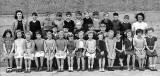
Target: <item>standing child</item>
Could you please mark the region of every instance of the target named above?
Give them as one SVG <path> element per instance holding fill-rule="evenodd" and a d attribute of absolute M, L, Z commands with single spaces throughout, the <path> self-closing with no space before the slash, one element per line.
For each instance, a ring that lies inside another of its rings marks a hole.
<path fill-rule="evenodd" d="M 99 70 L 100 72 L 104 72 L 105 70 L 104 71 L 105 65 L 105 56 L 107 52 L 106 49 L 106 45 L 104 41 L 104 37 L 103 33 L 99 33 L 98 36 L 99 39 L 98 39 L 96 43 L 97 47 L 98 52 L 97 50 L 97 56 L 96 56 L 99 60 Z"/>
<path fill-rule="evenodd" d="M 111 30 L 107 33 L 109 33 L 108 36 L 107 38 L 106 36 L 105 43 L 106 41 L 106 46 L 108 54 L 107 58 L 108 56 L 108 63 L 109 67 L 108 70 L 110 71 L 114 71 L 113 68 L 114 60 L 115 62 L 116 53 L 115 48 L 116 50 L 116 41 L 114 37 L 114 32 L 115 31 Z"/>
<path fill-rule="evenodd" d="M 133 43 L 132 31 L 130 30 L 126 30 L 125 34 L 126 36 L 126 38 L 124 40 L 124 45 L 125 51 L 127 55 L 127 65 L 128 71 L 132 70 L 130 68 L 130 60 L 132 56 L 132 66 L 134 71 L 135 69 L 135 54 L 134 50 Z"/>
<path fill-rule="evenodd" d="M 58 39 L 58 31 L 57 27 L 55 27 L 51 30 L 53 31 L 52 35 L 53 33 L 53 39 L 56 40 Z"/>
<path fill-rule="evenodd" d="M 62 13 L 61 12 L 57 12 L 56 16 L 56 20 L 55 18 L 54 22 L 58 29 L 58 31 L 62 31 L 63 30 L 64 22 L 63 18 L 62 17 Z"/>
<path fill-rule="evenodd" d="M 7 72 L 12 72 L 12 67 L 13 63 L 12 65 L 13 59 L 13 52 L 12 51 L 14 39 L 13 39 L 11 30 L 9 29 L 5 30 L 5 31 L 3 35 L 3 41 L 2 39 L 3 47 L 3 51 L 4 53 L 2 55 L 3 58 L 1 59 L 6 61 L 8 65 L 6 71 Z"/>
<path fill-rule="evenodd" d="M 85 40 L 83 38 L 84 37 L 84 32 L 83 31 L 81 31 L 78 34 L 79 39 L 76 41 L 76 48 L 77 48 L 77 51 L 76 50 L 77 64 L 78 64 L 78 68 L 77 68 L 77 71 L 80 71 L 80 64 L 81 64 L 81 62 L 82 62 L 82 70 L 84 71 L 85 70 L 85 60 L 84 59 L 85 50 L 86 48 L 85 48 Z M 82 60 L 82 61 L 81 61 Z"/>
<path fill-rule="evenodd" d="M 73 70 L 73 63 L 74 63 L 73 59 L 75 55 L 76 47 L 76 43 L 74 39 L 74 36 L 71 32 L 68 36 L 69 39 L 67 43 L 67 54 L 68 58 L 67 56 L 68 60 L 68 67 L 70 68 L 68 68 L 71 73 Z"/>
<path fill-rule="evenodd" d="M 116 54 L 119 60 L 121 68 L 120 66 L 120 70 L 123 70 L 123 62 L 125 55 L 124 49 L 123 42 L 120 32 L 121 31 L 117 31 L 116 38 L 116 47 L 115 51 L 116 49 Z"/>
<path fill-rule="evenodd" d="M 100 32 L 103 33 L 104 37 L 107 37 L 108 35 L 107 31 L 106 33 L 106 29 L 107 29 L 105 24 L 103 23 L 101 23 L 100 26 Z"/>
<path fill-rule="evenodd" d="M 63 72 L 64 64 L 64 60 L 66 57 L 67 43 L 68 42 L 64 39 L 64 35 L 63 31 L 61 31 L 57 34 L 59 35 L 59 39 L 56 40 L 56 52 L 55 56 L 57 60 L 58 67 L 58 71 L 61 72 Z"/>
<path fill-rule="evenodd" d="M 36 31 L 41 31 L 42 33 L 41 25 L 39 20 L 37 20 L 38 14 L 35 12 L 32 13 L 33 20 L 29 22 L 29 28 L 32 33 L 33 33 L 32 38 L 32 39 L 36 39 L 36 33 L 35 35 Z"/>
<path fill-rule="evenodd" d="M 89 38 L 86 42 L 87 50 L 86 51 L 86 55 L 88 58 L 88 69 L 89 71 L 93 71 L 94 60 L 96 53 L 96 40 L 93 39 L 93 32 L 89 32 L 88 34 L 88 38 Z"/>
<path fill-rule="evenodd" d="M 27 48 L 24 52 L 25 68 L 25 73 L 30 73 L 31 71 L 31 60 L 33 60 L 34 54 L 33 52 L 35 47 L 35 44 L 33 40 L 31 40 L 32 32 L 30 31 L 28 32 L 25 33 L 26 42 L 25 40 L 26 45 L 26 49 Z"/>
<path fill-rule="evenodd" d="M 147 47 L 146 45 L 147 51 L 146 51 L 148 58 L 149 56 L 149 67 L 151 71 L 157 71 L 156 67 L 157 57 L 157 53 L 155 49 L 156 49 L 157 45 L 157 37 L 153 36 L 154 29 L 152 28 L 148 28 L 147 32 L 148 36 L 146 38 Z"/>
<path fill-rule="evenodd" d="M 100 29 L 100 23 L 101 19 L 99 17 L 99 12 L 98 11 L 94 11 L 93 14 L 93 23 L 94 29 L 97 33 Z"/>
<path fill-rule="evenodd" d="M 22 72 L 22 62 L 24 54 L 24 51 L 26 51 L 26 47 L 25 40 L 26 39 L 22 38 L 22 32 L 19 30 L 17 30 L 16 33 L 16 40 L 14 42 L 14 48 L 15 52 L 14 57 L 16 61 L 17 70 L 15 71 L 20 72 Z"/>
<path fill-rule="evenodd" d="M 74 32 L 75 24 L 73 20 L 71 20 L 72 16 L 72 13 L 71 12 L 67 12 L 66 15 L 66 21 L 65 19 L 63 29 L 64 27 L 70 29 L 68 31 L 73 33 Z"/>
<path fill-rule="evenodd" d="M 43 69 L 44 53 L 44 39 L 41 38 L 41 34 L 38 30 L 36 33 L 36 37 L 37 39 L 35 41 L 35 60 L 37 68 L 36 71 L 42 71 Z M 39 64 L 39 57 L 40 59 L 40 67 Z"/>
<path fill-rule="evenodd" d="M 85 18 L 83 18 L 83 23 L 82 28 L 83 26 L 83 31 L 86 32 L 89 30 L 89 24 L 93 24 L 93 21 L 91 17 L 90 16 L 89 12 L 86 11 L 85 14 Z"/>
<path fill-rule="evenodd" d="M 68 39 L 68 36 L 71 32 L 68 31 L 69 29 L 65 27 L 63 29 L 64 34 L 64 38 L 67 39 Z"/>
<path fill-rule="evenodd" d="M 107 33 L 110 29 L 111 31 L 112 25 L 113 27 L 112 22 L 109 18 L 109 13 L 108 12 L 103 14 L 104 18 L 101 22 L 101 24 L 105 24 L 106 28 L 105 32 L 106 31 Z"/>
<path fill-rule="evenodd" d="M 47 40 L 45 40 L 44 45 L 45 53 L 45 57 L 47 60 L 47 72 L 48 72 L 52 71 L 52 67 L 53 61 L 52 61 L 55 53 L 56 43 L 55 45 L 55 40 L 52 39 L 53 35 L 51 31 L 48 31 L 47 34 Z"/>
<path fill-rule="evenodd" d="M 134 37 L 133 42 L 134 47 L 137 58 L 138 56 L 139 69 L 140 71 L 144 71 L 144 65 L 146 54 L 145 48 L 146 46 L 146 41 L 144 37 L 142 37 L 143 31 L 144 30 L 138 29 L 137 28 L 136 35 L 138 36 Z"/>
<path fill-rule="evenodd" d="M 83 22 L 82 17 L 82 13 L 79 11 L 77 11 L 76 14 L 76 18 L 74 22 L 75 22 L 75 28 L 82 27 L 80 28 L 84 28 L 82 26 Z"/>

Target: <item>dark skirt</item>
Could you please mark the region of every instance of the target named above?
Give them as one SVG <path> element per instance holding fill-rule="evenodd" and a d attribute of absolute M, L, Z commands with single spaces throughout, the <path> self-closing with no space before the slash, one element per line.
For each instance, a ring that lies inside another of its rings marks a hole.
<path fill-rule="evenodd" d="M 122 58 L 122 60 L 125 56 L 125 52 L 123 51 L 124 52 L 120 52 L 116 50 L 116 54 L 118 58 Z"/>
<path fill-rule="evenodd" d="M 98 59 L 107 57 L 107 52 L 104 52 L 103 56 L 101 53 L 102 52 L 96 52 L 96 58 Z"/>
<path fill-rule="evenodd" d="M 154 57 L 158 56 L 156 50 L 155 50 L 152 52 L 151 53 L 148 49 L 146 52 L 146 53 L 148 57 Z"/>
<path fill-rule="evenodd" d="M 83 52 L 84 52 L 84 48 L 78 48 L 78 50 L 76 52 L 76 57 L 79 58 L 84 57 Z"/>

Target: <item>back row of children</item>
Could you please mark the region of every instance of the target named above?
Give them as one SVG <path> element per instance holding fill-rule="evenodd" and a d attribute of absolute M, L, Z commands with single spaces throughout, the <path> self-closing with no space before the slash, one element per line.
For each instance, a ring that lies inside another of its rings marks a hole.
<path fill-rule="evenodd" d="M 54 56 L 57 59 L 58 71 L 64 71 L 64 59 L 67 58 L 68 68 L 69 71 L 73 71 L 73 66 L 74 62 L 73 58 L 76 57 L 77 63 L 77 69 L 78 71 L 82 70 L 86 70 L 85 61 L 85 57 L 87 57 L 88 62 L 88 67 L 87 67 L 89 71 L 93 71 L 93 67 L 95 58 L 99 59 L 99 71 L 104 72 L 106 64 L 104 63 L 108 63 L 108 70 L 113 71 L 113 67 L 116 57 L 119 58 L 120 66 L 123 71 L 123 60 L 127 54 L 127 66 L 128 70 L 131 70 L 130 63 L 132 57 L 132 69 L 135 70 L 135 60 L 138 59 L 138 66 L 140 71 L 144 71 L 144 64 L 147 63 L 145 58 L 149 57 L 149 68 L 153 71 L 156 71 L 156 62 L 157 56 L 156 50 L 156 45 L 157 37 L 153 36 L 154 28 L 148 28 L 144 38 L 144 30 L 136 28 L 142 28 L 147 29 L 143 27 L 133 27 L 137 30 L 131 30 L 131 25 L 126 19 L 126 22 L 122 23 L 118 20 L 118 13 L 114 13 L 114 20 L 112 21 L 108 19 L 105 19 L 99 22 L 98 23 L 98 19 L 92 19 L 86 14 L 87 20 L 86 18 L 82 19 L 79 16 L 74 22 L 68 18 L 65 21 L 70 23 L 63 26 L 61 30 L 59 29 L 60 25 L 60 21 L 57 21 L 57 27 L 54 27 L 51 24 L 54 22 L 47 22 L 51 20 L 48 17 L 43 23 L 43 27 L 39 26 L 40 21 L 36 20 L 37 14 L 35 13 L 32 14 L 34 20 L 30 22 L 30 31 L 26 31 L 24 25 L 22 21 L 23 16 L 21 11 L 17 12 L 15 17 L 19 20 L 18 23 L 14 23 L 13 28 L 13 33 L 15 35 L 15 39 L 12 38 L 12 33 L 9 29 L 4 32 L 3 39 L 4 58 L 9 63 L 8 67 L 10 67 L 6 69 L 7 73 L 12 71 L 12 67 L 13 55 L 16 62 L 17 69 L 17 73 L 22 71 L 22 62 L 24 57 L 25 63 L 25 72 L 31 72 L 31 60 L 35 60 L 37 68 L 36 70 L 38 71 L 43 69 L 43 63 L 45 57 L 47 60 L 47 71 L 54 71 L 52 66 L 54 61 L 53 60 Z M 144 16 L 139 14 L 138 18 L 144 21 Z M 124 24 L 125 31 L 122 31 L 121 27 L 117 27 Z M 72 16 L 70 13 L 66 13 L 67 17 Z M 127 20 L 129 17 L 127 14 L 125 17 Z M 132 27 L 137 26 L 136 22 Z M 38 58 L 40 58 L 40 66 L 39 63 Z M 56 31 L 58 27 L 59 32 Z M 108 62 L 104 59 L 108 59 Z M 109 14 L 104 14 L 107 16 Z M 96 14 L 98 17 L 97 11 Z M 79 14 L 81 16 L 80 11 Z"/>

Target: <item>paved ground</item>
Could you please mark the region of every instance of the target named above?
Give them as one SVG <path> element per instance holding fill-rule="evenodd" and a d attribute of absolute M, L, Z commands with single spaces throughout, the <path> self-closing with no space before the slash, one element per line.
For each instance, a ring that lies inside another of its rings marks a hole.
<path fill-rule="evenodd" d="M 0 68 L 0 76 L 160 76 L 160 70 L 156 72 L 152 72 L 148 70 L 142 72 L 137 70 L 135 71 L 122 71 L 118 70 L 111 72 L 108 71 L 104 72 L 95 71 L 93 72 L 83 71 L 85 72 L 79 71 L 81 72 L 74 71 L 76 72 L 67 72 L 69 71 L 59 72 L 54 71 L 52 72 L 44 72 L 46 71 L 38 72 L 24 73 L 23 72 L 21 73 L 11 72 L 13 73 L 5 73 L 5 69 L 4 68 Z"/>

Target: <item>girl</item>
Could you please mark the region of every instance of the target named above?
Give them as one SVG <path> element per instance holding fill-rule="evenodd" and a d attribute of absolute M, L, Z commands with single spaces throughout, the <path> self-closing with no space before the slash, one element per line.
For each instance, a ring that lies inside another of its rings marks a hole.
<path fill-rule="evenodd" d="M 76 28 L 79 27 L 84 28 L 82 26 L 83 22 L 82 17 L 82 13 L 79 11 L 77 11 L 76 14 L 76 18 L 74 22 L 75 22 L 75 26 Z"/>
<path fill-rule="evenodd" d="M 107 35 L 109 36 L 105 38 L 106 47 L 107 47 L 108 56 L 106 57 L 108 57 L 108 61 L 109 69 L 107 70 L 111 71 L 115 71 L 113 69 L 113 66 L 116 55 L 115 48 L 116 50 L 115 45 L 116 47 L 116 41 L 114 37 L 114 32 L 115 31 L 111 30 L 107 33 L 110 33 Z"/>
<path fill-rule="evenodd" d="M 71 73 L 73 70 L 73 63 L 74 63 L 73 59 L 75 55 L 76 47 L 76 43 L 74 39 L 74 37 L 72 33 L 71 32 L 68 36 L 69 39 L 67 43 L 67 53 L 68 63 L 68 67 L 70 68 L 68 68 Z"/>
<path fill-rule="evenodd" d="M 33 60 L 34 54 L 33 53 L 35 46 L 35 44 L 33 40 L 31 40 L 32 32 L 31 31 L 27 32 L 25 34 L 26 41 L 25 39 L 26 49 L 24 52 L 25 66 L 25 73 L 30 73 L 31 71 L 31 60 Z"/>
<path fill-rule="evenodd" d="M 151 71 L 157 71 L 156 67 L 157 57 L 157 53 L 155 49 L 156 49 L 157 45 L 157 39 L 154 35 L 153 37 L 154 29 L 152 28 L 148 28 L 147 32 L 148 36 L 146 37 L 147 47 L 146 45 L 147 51 L 146 51 L 148 58 L 149 56 L 149 67 Z"/>
<path fill-rule="evenodd" d="M 123 42 L 120 32 L 121 31 L 117 31 L 116 38 L 116 47 L 115 51 L 116 49 L 116 54 L 119 59 L 120 65 L 120 67 L 121 65 L 120 70 L 123 70 L 123 60 L 125 56 L 124 49 Z"/>
<path fill-rule="evenodd" d="M 93 23 L 94 29 L 97 33 L 100 29 L 99 26 L 100 28 L 100 23 L 101 19 L 99 17 L 99 12 L 98 11 L 94 11 L 93 14 Z"/>
<path fill-rule="evenodd" d="M 129 66 L 131 57 L 132 57 L 132 66 L 134 71 L 135 69 L 135 54 L 134 50 L 133 43 L 132 31 L 130 30 L 126 30 L 125 34 L 126 36 L 126 38 L 124 40 L 124 44 L 125 52 L 127 55 L 127 65 L 128 71 L 132 70 L 130 68 L 130 64 Z"/>
<path fill-rule="evenodd" d="M 90 32 L 88 34 L 89 39 L 86 41 L 86 47 L 87 45 L 86 49 L 87 47 L 86 55 L 88 58 L 88 69 L 89 71 L 93 71 L 94 60 L 96 53 L 96 40 L 93 39 L 93 34 L 94 33 Z"/>
<path fill-rule="evenodd" d="M 61 31 L 57 34 L 59 35 L 59 39 L 56 40 L 56 45 L 57 49 L 56 47 L 56 52 L 55 56 L 57 60 L 58 68 L 58 72 L 63 72 L 64 64 L 64 60 L 66 57 L 66 51 L 67 47 L 66 49 L 67 45 L 67 41 L 64 39 L 64 35 L 63 31 Z"/>
<path fill-rule="evenodd" d="M 15 13 L 15 17 L 14 15 L 15 19 L 15 20 L 13 24 L 12 31 L 14 35 L 16 31 L 17 30 L 21 30 L 23 32 L 29 31 L 28 30 L 27 22 L 24 20 L 23 12 L 21 10 L 17 10 Z"/>
<path fill-rule="evenodd" d="M 58 31 L 57 27 L 55 27 L 51 30 L 53 31 L 52 35 L 53 33 L 53 39 L 56 40 L 58 39 Z"/>
<path fill-rule="evenodd" d="M 37 20 L 38 14 L 35 12 L 33 12 L 32 15 L 33 20 L 29 22 L 29 30 L 33 33 L 32 38 L 32 39 L 36 39 L 36 33 L 35 35 L 36 31 L 41 31 L 42 33 L 41 25 L 39 20 Z"/>
<path fill-rule="evenodd" d="M 79 39 L 76 41 L 76 45 L 77 51 L 76 52 L 77 62 L 78 66 L 77 71 L 80 71 L 80 67 L 81 61 L 82 59 L 82 69 L 84 72 L 85 68 L 85 62 L 84 57 L 86 47 L 85 49 L 85 47 L 86 43 L 85 45 L 85 40 L 83 39 L 84 35 L 84 32 L 82 31 L 81 30 L 78 34 Z"/>
<path fill-rule="evenodd" d="M 62 17 L 62 13 L 61 12 L 57 12 L 56 16 L 56 20 L 55 18 L 54 22 L 58 29 L 58 31 L 62 31 L 63 30 L 64 22 L 63 18 Z"/>
<path fill-rule="evenodd" d="M 22 37 L 22 31 L 21 30 L 17 30 L 16 33 L 16 38 L 14 42 L 14 49 L 11 51 L 15 50 L 14 59 L 15 57 L 17 69 L 16 71 L 18 72 L 22 72 L 22 62 L 24 54 L 24 51 L 28 50 L 26 49 L 26 45 L 25 41 L 27 41 L 23 38 Z"/>
<path fill-rule="evenodd" d="M 144 71 L 144 65 L 146 52 L 145 49 L 146 45 L 146 41 L 145 40 L 143 36 L 142 38 L 143 30 L 139 29 L 136 31 L 136 35 L 138 36 L 134 37 L 133 42 L 134 48 L 136 52 L 135 51 L 137 58 L 138 56 L 139 69 L 140 71 Z"/>
<path fill-rule="evenodd" d="M 73 33 L 74 32 L 75 24 L 73 20 L 71 20 L 72 16 L 72 13 L 71 12 L 67 12 L 66 15 L 66 21 L 65 19 L 63 29 L 64 27 L 70 29 L 68 31 Z"/>
<path fill-rule="evenodd" d="M 3 35 L 3 41 L 2 39 L 3 47 L 3 52 L 4 52 L 2 56 L 3 58 L 1 59 L 6 61 L 8 65 L 6 71 L 7 72 L 12 72 L 12 67 L 13 63 L 12 65 L 13 57 L 13 52 L 12 51 L 14 39 L 13 39 L 11 30 L 9 29 L 5 30 L 5 31 Z"/>
<path fill-rule="evenodd" d="M 105 65 L 105 56 L 107 52 L 106 49 L 106 45 L 104 41 L 104 37 L 103 33 L 99 33 L 98 36 L 99 39 L 98 39 L 96 43 L 97 47 L 96 46 L 97 50 L 97 56 L 96 56 L 99 60 L 99 70 L 100 72 L 104 72 L 105 70 L 104 71 Z"/>
<path fill-rule="evenodd" d="M 105 31 L 107 32 L 112 29 L 112 25 L 113 27 L 112 22 L 109 18 L 109 13 L 108 12 L 103 14 L 104 18 L 101 22 L 101 24 L 105 24 L 106 30 Z"/>
<path fill-rule="evenodd" d="M 90 18 L 90 14 L 87 10 L 84 15 L 85 15 L 85 18 L 83 18 L 83 23 L 82 28 L 83 26 L 83 31 L 86 33 L 89 29 L 89 24 L 93 24 L 93 21 L 91 17 Z"/>
<path fill-rule="evenodd" d="M 44 45 L 45 53 L 45 57 L 47 60 L 47 72 L 48 72 L 52 71 L 52 67 L 53 61 L 52 62 L 54 55 L 56 46 L 55 42 L 56 41 L 52 39 L 53 36 L 51 31 L 48 31 L 47 34 L 47 40 L 45 40 Z"/>
<path fill-rule="evenodd" d="M 37 68 L 36 71 L 42 71 L 43 67 L 44 53 L 44 42 L 45 40 L 41 38 L 41 34 L 38 30 L 36 33 L 36 38 L 38 39 L 34 40 L 35 42 L 35 60 Z M 40 67 L 39 64 L 39 57 L 40 59 Z"/>

